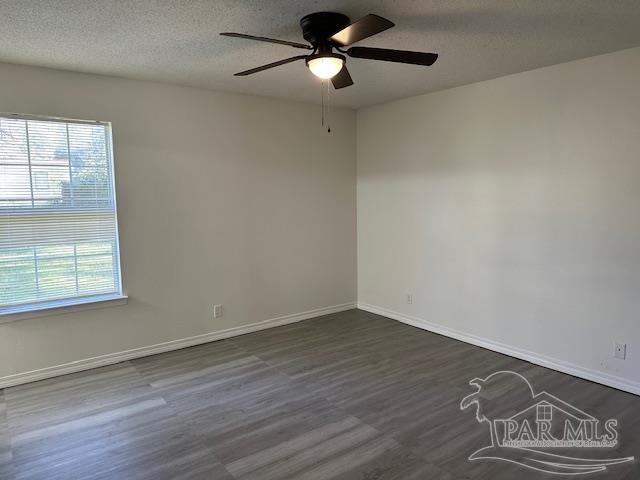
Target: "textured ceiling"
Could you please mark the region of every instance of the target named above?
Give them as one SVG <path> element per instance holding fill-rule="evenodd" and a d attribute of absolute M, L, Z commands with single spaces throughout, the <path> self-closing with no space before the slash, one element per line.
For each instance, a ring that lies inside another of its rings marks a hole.
<path fill-rule="evenodd" d="M 387 0 L 327 1 L 291 0 L 0 0 L 0 61 L 168 82 L 214 89 L 318 102 L 320 98 L 319 83 L 300 61 L 249 77 L 232 77 L 235 72 L 304 52 L 283 46 L 222 37 L 217 33 L 229 30 L 302 42 L 298 21 L 303 15 L 316 11 L 338 11 L 356 19 L 368 13 L 375 13 L 391 19 L 398 26 L 358 44 L 364 46 L 433 51 L 441 55 L 433 67 L 425 67 L 352 59 L 347 62 L 356 85 L 331 94 L 333 104 L 357 108 L 387 101 L 640 45 L 640 0 Z"/>

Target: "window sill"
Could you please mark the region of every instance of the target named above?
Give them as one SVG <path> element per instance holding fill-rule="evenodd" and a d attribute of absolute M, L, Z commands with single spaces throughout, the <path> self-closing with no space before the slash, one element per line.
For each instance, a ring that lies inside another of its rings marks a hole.
<path fill-rule="evenodd" d="M 128 296 L 119 294 L 111 294 L 82 298 L 78 298 L 41 303 L 36 305 L 30 305 L 11 307 L 0 310 L 0 324 L 8 323 L 25 319 L 42 317 L 83 311 L 127 304 L 128 300 Z"/>

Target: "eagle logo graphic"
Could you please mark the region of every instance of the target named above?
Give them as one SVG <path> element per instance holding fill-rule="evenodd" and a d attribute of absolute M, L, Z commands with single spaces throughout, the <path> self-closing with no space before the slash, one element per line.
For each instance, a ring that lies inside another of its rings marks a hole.
<path fill-rule="evenodd" d="M 566 455 L 580 449 L 613 448 L 618 444 L 617 419 L 609 419 L 603 422 L 568 403 L 544 391 L 536 394 L 527 379 L 514 371 L 498 371 L 484 378 L 474 378 L 468 383 L 477 389 L 460 401 L 460 410 L 466 410 L 475 405 L 476 420 L 480 423 L 488 423 L 492 444 L 473 452 L 469 457 L 469 461 L 486 460 L 498 460 L 517 464 L 532 470 L 559 475 L 580 475 L 604 471 L 611 467 L 634 461 L 634 457 L 606 458 L 583 458 Z"/>

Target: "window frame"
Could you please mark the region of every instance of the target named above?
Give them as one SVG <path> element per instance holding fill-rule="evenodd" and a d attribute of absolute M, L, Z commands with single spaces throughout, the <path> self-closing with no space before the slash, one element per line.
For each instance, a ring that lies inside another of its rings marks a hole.
<path fill-rule="evenodd" d="M 114 253 L 114 267 L 117 267 L 117 276 L 113 276 L 117 281 L 116 292 L 78 295 L 59 299 L 45 299 L 11 305 L 0 306 L 0 324 L 27 318 L 33 318 L 58 314 L 126 304 L 129 298 L 125 293 L 122 275 L 122 267 L 116 186 L 115 158 L 113 146 L 113 134 L 112 123 L 107 121 L 87 120 L 44 115 L 22 114 L 7 112 L 0 112 L 0 117 L 11 119 L 30 121 L 55 122 L 67 124 L 99 125 L 105 127 L 105 144 L 107 163 L 109 168 L 111 197 L 112 197 L 115 230 Z M 59 211 L 63 209 L 43 208 L 37 212 L 30 212 L 18 207 L 14 209 L 8 208 L 4 211 L 10 212 L 17 210 L 26 215 L 32 214 L 36 215 L 52 211 Z M 72 207 L 74 208 L 64 209 L 65 213 L 80 212 L 84 213 L 90 210 Z M 96 208 L 94 212 L 107 210 Z M 34 182 L 30 173 L 30 183 Z"/>
<path fill-rule="evenodd" d="M 551 421 L 553 417 L 553 405 L 547 403 L 535 405 L 537 406 L 536 414 L 536 421 L 540 422 L 541 421 Z"/>

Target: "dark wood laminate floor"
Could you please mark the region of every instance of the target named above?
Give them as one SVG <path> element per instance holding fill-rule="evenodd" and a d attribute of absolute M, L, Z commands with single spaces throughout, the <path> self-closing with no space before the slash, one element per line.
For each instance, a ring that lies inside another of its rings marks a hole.
<path fill-rule="evenodd" d="M 459 410 L 460 399 L 473 391 L 467 381 L 501 370 L 513 370 L 526 376 L 536 390 L 546 390 L 599 418 L 617 417 L 621 426 L 621 445 L 611 456 L 640 455 L 640 398 L 404 325 L 374 314 L 353 310 L 274 329 L 26 385 L 0 390 L 0 479 L 239 479 L 437 480 L 444 479 L 541 479 L 558 477 L 499 462 L 467 461 L 468 454 L 489 443 L 488 426 L 477 423 L 473 412 Z M 635 463 L 584 477 L 591 479 L 639 479 L 640 470 Z"/>

